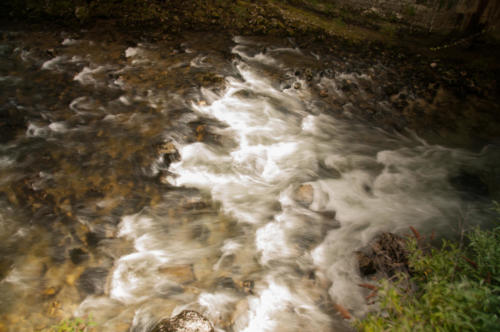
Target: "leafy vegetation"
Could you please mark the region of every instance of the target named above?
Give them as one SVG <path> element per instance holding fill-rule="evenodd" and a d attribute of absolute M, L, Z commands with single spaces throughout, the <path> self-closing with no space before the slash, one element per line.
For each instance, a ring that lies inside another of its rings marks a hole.
<path fill-rule="evenodd" d="M 398 281 L 392 282 L 383 279 L 378 292 L 380 304 L 379 312 L 369 314 L 366 318 L 356 323 L 359 330 L 372 332 L 383 331 L 498 331 L 500 326 L 500 225 L 491 230 L 473 229 L 461 244 L 444 240 L 441 249 L 424 250 L 415 239 L 407 241 L 410 254 L 409 261 L 411 275 L 399 275 Z"/>
<path fill-rule="evenodd" d="M 76 317 L 77 318 L 66 319 L 59 322 L 58 324 L 51 327 L 47 330 L 44 330 L 44 332 L 89 332 L 94 331 L 93 327 L 95 327 L 96 323 L 92 321 L 91 317 L 87 319 L 80 318 Z"/>

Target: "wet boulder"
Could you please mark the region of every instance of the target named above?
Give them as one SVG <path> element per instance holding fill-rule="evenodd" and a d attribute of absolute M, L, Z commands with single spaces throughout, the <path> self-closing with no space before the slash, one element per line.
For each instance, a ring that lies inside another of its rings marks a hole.
<path fill-rule="evenodd" d="M 366 277 L 367 276 L 375 274 L 380 274 L 384 276 L 391 277 L 399 272 L 408 272 L 408 251 L 407 251 L 404 238 L 401 237 L 395 234 L 386 232 L 379 235 L 371 242 L 367 246 L 356 252 L 359 267 L 361 275 Z"/>
<path fill-rule="evenodd" d="M 174 317 L 169 319 L 165 319 L 159 322 L 150 332 L 213 332 L 214 330 L 211 322 L 206 318 L 202 315 L 195 311 L 189 310 L 185 310 L 181 312 L 181 313 Z"/>

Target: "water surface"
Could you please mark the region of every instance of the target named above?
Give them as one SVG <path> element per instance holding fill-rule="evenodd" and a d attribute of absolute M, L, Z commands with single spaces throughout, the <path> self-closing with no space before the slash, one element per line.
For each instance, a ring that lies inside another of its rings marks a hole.
<path fill-rule="evenodd" d="M 0 108 L 8 123 L 0 147 L 0 290 L 0 331 L 31 331 L 48 327 L 65 317 L 91 315 L 99 331 L 147 331 L 158 320 L 191 308 L 207 316 L 219 331 L 346 331 L 350 329 L 334 309 L 337 303 L 358 318 L 375 307 L 366 300 L 354 253 L 382 231 L 406 232 L 411 225 L 423 233 L 454 237 L 465 227 L 492 223 L 491 200 L 499 196 L 499 148 L 490 143 L 475 151 L 432 144 L 403 127 L 382 87 L 388 78 L 399 80 L 396 71 L 374 60 L 332 53 L 319 54 L 300 48 L 291 40 L 189 34 L 178 40 L 142 39 L 115 34 L 96 36 L 86 32 L 48 32 L 2 31 L 0 50 Z M 377 118 L 390 119 L 400 130 L 381 125 Z"/>

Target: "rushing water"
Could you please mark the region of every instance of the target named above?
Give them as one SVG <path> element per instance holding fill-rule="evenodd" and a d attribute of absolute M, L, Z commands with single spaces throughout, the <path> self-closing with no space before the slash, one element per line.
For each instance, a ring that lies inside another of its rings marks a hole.
<path fill-rule="evenodd" d="M 476 152 L 430 144 L 409 131 L 401 135 L 375 126 L 354 116 L 366 104 L 375 115 L 394 112 L 380 86 L 388 76 L 397 78 L 391 69 L 370 61 L 317 54 L 296 47 L 292 40 L 276 41 L 237 37 L 189 35 L 181 42 L 95 36 L 84 33 L 23 32 L 3 31 L 0 49 L 1 109 L 10 121 L 27 124 L 20 130 L 7 131 L 0 146 L 0 255 L 0 331 L 29 331 L 45 328 L 67 316 L 92 317 L 100 331 L 146 331 L 157 321 L 188 308 L 200 311 L 221 331 L 344 331 L 350 328 L 334 310 L 336 302 L 358 317 L 370 310 L 354 253 L 381 231 L 406 232 L 411 225 L 426 235 L 435 230 L 439 235 L 454 236 L 466 225 L 489 223 L 491 199 L 498 197 L 499 149 L 491 144 Z"/>

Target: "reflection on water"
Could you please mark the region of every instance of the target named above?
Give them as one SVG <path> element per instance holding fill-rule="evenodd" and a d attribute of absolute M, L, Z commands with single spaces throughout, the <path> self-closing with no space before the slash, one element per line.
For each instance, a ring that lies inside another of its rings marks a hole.
<path fill-rule="evenodd" d="M 340 56 L 312 54 L 293 45 L 293 41 L 265 41 L 251 38 L 189 35 L 182 41 L 129 41 L 126 37 L 109 40 L 83 33 L 23 32 L 3 31 L 0 49 L 0 100 L 3 131 L 0 148 L 0 289 L 0 331 L 28 331 L 45 328 L 64 317 L 92 315 L 101 331 L 146 331 L 157 321 L 188 308 L 199 311 L 211 320 L 219 331 L 342 331 L 350 329 L 333 310 L 336 302 L 358 317 L 369 310 L 353 251 L 364 245 L 380 231 L 404 232 L 409 226 L 453 237 L 453 228 L 465 223 L 488 223 L 491 218 L 488 208 L 492 198 L 498 197 L 498 148 L 487 146 L 479 153 L 429 144 L 412 134 L 394 134 L 356 118 L 361 109 L 371 109 L 374 117 L 394 113 L 380 85 L 391 69 L 358 60 L 359 68 L 349 72 Z"/>

